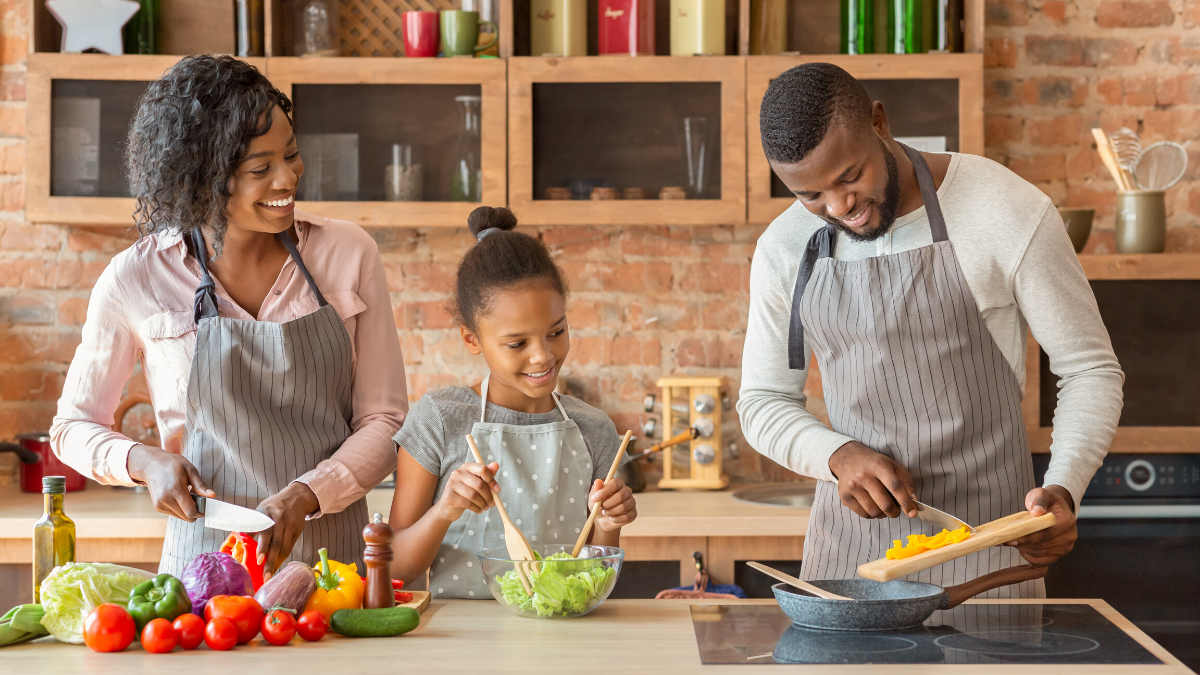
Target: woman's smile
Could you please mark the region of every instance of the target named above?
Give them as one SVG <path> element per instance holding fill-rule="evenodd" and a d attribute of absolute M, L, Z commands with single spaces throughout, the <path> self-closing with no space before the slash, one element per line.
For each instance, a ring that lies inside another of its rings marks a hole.
<path fill-rule="evenodd" d="M 293 213 L 295 206 L 295 190 L 292 190 L 281 197 L 273 200 L 260 201 L 255 204 L 273 215 L 281 216 Z"/>

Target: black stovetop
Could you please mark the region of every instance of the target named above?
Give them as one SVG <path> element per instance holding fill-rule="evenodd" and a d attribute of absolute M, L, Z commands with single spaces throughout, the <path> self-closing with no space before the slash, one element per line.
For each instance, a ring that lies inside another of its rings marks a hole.
<path fill-rule="evenodd" d="M 694 605 L 691 612 L 702 664 L 763 664 L 786 663 L 817 664 L 964 663 L 1111 664 L 1158 664 L 1162 662 L 1091 606 L 1082 604 L 965 604 L 951 610 L 936 612 L 920 627 L 903 631 L 872 633 L 815 630 L 795 627 L 777 605 Z"/>

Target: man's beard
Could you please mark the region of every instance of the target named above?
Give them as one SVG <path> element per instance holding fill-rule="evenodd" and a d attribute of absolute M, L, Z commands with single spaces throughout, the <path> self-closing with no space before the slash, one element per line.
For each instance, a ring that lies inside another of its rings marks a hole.
<path fill-rule="evenodd" d="M 834 226 L 853 241 L 863 242 L 876 240 L 889 232 L 895 221 L 900 199 L 900 192 L 898 180 L 898 168 L 896 160 L 883 141 L 878 140 L 884 155 L 887 172 L 887 183 L 885 189 L 884 201 L 879 204 L 879 225 L 874 229 L 862 234 L 856 232 L 848 228 L 839 221 L 826 219 L 827 222 Z"/>

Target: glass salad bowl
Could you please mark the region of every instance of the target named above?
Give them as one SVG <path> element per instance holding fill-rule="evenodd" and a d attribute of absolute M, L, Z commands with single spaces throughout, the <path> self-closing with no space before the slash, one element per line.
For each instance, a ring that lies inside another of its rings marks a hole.
<path fill-rule="evenodd" d="M 573 545 L 548 545 L 531 547 L 541 561 L 510 561 L 507 549 L 492 549 L 481 551 L 478 555 L 488 588 L 499 603 L 517 615 L 533 618 L 573 618 L 586 615 L 602 604 L 614 588 L 625 555 L 621 548 L 601 546 L 584 546 L 578 558 L 570 558 Z M 518 565 L 522 566 L 530 583 L 532 594 L 527 593 L 518 572 Z"/>

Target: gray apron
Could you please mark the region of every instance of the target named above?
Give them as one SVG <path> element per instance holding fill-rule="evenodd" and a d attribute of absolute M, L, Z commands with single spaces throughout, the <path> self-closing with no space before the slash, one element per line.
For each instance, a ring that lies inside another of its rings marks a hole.
<path fill-rule="evenodd" d="M 849 262 L 832 258 L 837 230 L 831 225 L 814 233 L 807 245 L 794 290 L 789 341 L 789 366 L 796 370 L 804 367 L 803 340 L 808 338 L 822 374 L 824 394 L 832 428 L 895 460 L 912 474 L 918 499 L 977 525 L 1024 510 L 1024 496 L 1035 486 L 1030 450 L 1020 407 L 1022 394 L 1017 377 L 988 331 L 961 270 L 948 235 L 929 168 L 920 153 L 902 145 L 914 165 L 933 237 L 932 246 Z M 835 482 L 819 482 L 804 545 L 802 579 L 855 578 L 858 565 L 884 556 L 885 550 L 913 533 L 933 534 L 938 528 L 907 518 L 862 519 L 840 502 Z M 905 577 L 942 586 L 960 583 L 1003 568 L 1024 563 L 1015 547 L 993 547 Z M 1041 579 L 989 591 L 987 597 L 1045 597 Z"/>
<path fill-rule="evenodd" d="M 587 505 L 593 474 L 592 459 L 577 424 L 569 418 L 555 393 L 555 401 L 564 421 L 532 425 L 516 425 L 485 422 L 489 379 L 485 378 L 481 387 L 482 410 L 480 422 L 474 424 L 471 433 L 486 463 L 499 462 L 499 472 L 496 479 L 501 488 L 500 496 L 511 519 L 526 536 L 535 550 L 549 554 L 541 547 L 559 545 L 570 552 L 588 516 Z M 491 599 L 476 555 L 482 550 L 506 548 L 503 524 L 497 513 L 490 509 L 482 514 L 467 511 L 449 527 L 430 570 L 430 589 L 435 598 Z"/>
<path fill-rule="evenodd" d="M 208 270 L 207 250 L 201 234 L 193 229 L 189 249 L 197 258 L 202 278 L 196 294 L 197 335 L 188 388 L 186 421 L 182 453 L 198 470 L 218 499 L 252 509 L 331 456 L 350 435 L 352 374 L 350 338 L 335 308 L 321 294 L 287 232 L 278 236 L 319 302 L 319 310 L 283 324 L 218 317 L 214 281 Z M 364 568 L 361 558 L 365 545 L 360 533 L 368 522 L 365 496 L 343 511 L 308 520 L 288 559 L 315 564 L 319 548 L 328 548 L 330 559 Z M 193 523 L 169 518 L 159 572 L 177 575 L 198 553 L 217 551 L 229 533 L 205 528 L 201 519 Z"/>

